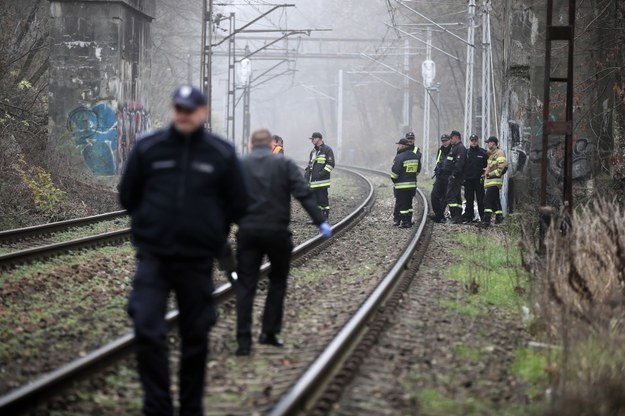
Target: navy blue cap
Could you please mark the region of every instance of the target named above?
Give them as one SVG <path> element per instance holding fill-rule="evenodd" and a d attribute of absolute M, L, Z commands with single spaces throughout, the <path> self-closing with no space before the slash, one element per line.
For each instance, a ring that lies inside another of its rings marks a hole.
<path fill-rule="evenodd" d="M 472 140 L 479 140 L 479 137 L 475 134 L 471 134 L 469 139 Z"/>
<path fill-rule="evenodd" d="M 447 134 L 443 134 L 440 139 L 442 140 L 440 141 L 448 141 L 450 139 L 448 135 Z"/>
<path fill-rule="evenodd" d="M 461 137 L 461 135 L 459 131 L 453 130 L 450 134 L 449 136 L 452 137 L 454 136 Z"/>
<path fill-rule="evenodd" d="M 401 138 L 398 142 L 395 143 L 397 144 L 406 145 L 406 146 L 410 145 L 410 144 L 409 140 L 405 138 Z"/>
<path fill-rule="evenodd" d="M 205 94 L 197 88 L 193 86 L 189 85 L 180 85 L 175 91 L 172 97 L 172 103 L 175 105 L 180 106 L 193 111 L 200 107 L 207 105 L 207 98 Z"/>
<path fill-rule="evenodd" d="M 413 132 L 408 132 L 407 134 L 406 132 L 405 138 L 408 139 L 415 139 L 415 133 Z"/>
<path fill-rule="evenodd" d="M 311 136 L 311 138 L 316 138 L 323 139 L 323 137 L 321 133 L 319 132 L 313 132 Z"/>

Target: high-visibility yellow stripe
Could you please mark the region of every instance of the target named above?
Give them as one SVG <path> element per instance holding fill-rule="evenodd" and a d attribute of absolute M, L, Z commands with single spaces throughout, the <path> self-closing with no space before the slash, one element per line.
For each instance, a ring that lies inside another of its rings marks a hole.
<path fill-rule="evenodd" d="M 324 170 L 325 170 L 330 173 L 331 173 L 333 169 L 332 166 L 328 165 L 327 164 L 324 168 Z"/>
<path fill-rule="evenodd" d="M 462 207 L 462 205 L 460 204 L 449 204 L 447 205 L 451 208 L 458 207 Z"/>
<path fill-rule="evenodd" d="M 453 156 L 447 156 L 447 160 L 454 160 Z"/>
<path fill-rule="evenodd" d="M 417 185 L 416 182 L 399 182 L 401 183 L 397 183 L 394 185 L 395 189 L 407 189 L 416 188 Z"/>
<path fill-rule="evenodd" d="M 324 180 L 322 181 L 312 181 L 310 184 L 310 188 L 314 188 L 329 187 L 331 183 L 331 181 L 329 180 Z"/>
<path fill-rule="evenodd" d="M 413 213 L 413 209 L 408 209 L 410 210 L 400 210 L 400 214 L 403 215 Z"/>
<path fill-rule="evenodd" d="M 487 187 L 499 186 L 503 186 L 503 179 L 501 178 L 487 178 L 486 180 L 485 178 L 484 186 Z"/>
<path fill-rule="evenodd" d="M 391 173 L 390 176 L 392 179 L 396 179 L 400 176 L 394 173 Z"/>
<path fill-rule="evenodd" d="M 486 213 L 490 213 L 491 215 L 493 211 L 491 210 L 493 209 L 485 209 L 484 212 Z"/>

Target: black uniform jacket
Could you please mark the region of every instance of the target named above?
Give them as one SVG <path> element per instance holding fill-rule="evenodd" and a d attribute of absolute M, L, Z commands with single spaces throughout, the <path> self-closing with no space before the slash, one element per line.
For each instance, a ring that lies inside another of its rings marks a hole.
<path fill-rule="evenodd" d="M 464 176 L 466 166 L 467 150 L 461 141 L 455 145 L 452 145 L 450 150 L 446 157 L 444 168 L 445 174 L 458 178 L 463 178 Z"/>
<path fill-rule="evenodd" d="M 291 195 L 297 199 L 312 218 L 314 223 L 318 225 L 325 221 L 325 218 L 319 209 L 315 198 L 297 165 L 292 161 L 282 155 L 273 154 L 268 146 L 257 146 L 242 161 L 244 176 L 251 201 L 247 215 L 241 219 L 239 226 L 241 230 L 287 230 L 290 222 L 291 206 Z"/>
<path fill-rule="evenodd" d="M 138 141 L 130 154 L 120 185 L 120 203 L 131 214 L 133 243 L 140 249 L 157 255 L 196 258 L 221 256 L 231 222 L 236 222 L 245 214 L 248 200 L 242 172 L 234 149 L 229 143 L 201 129 L 189 136 L 180 135 L 172 128 L 158 131 Z"/>
<path fill-rule="evenodd" d="M 446 163 L 446 158 L 451 149 L 451 146 L 441 146 L 438 151 L 437 154 L 436 161 L 435 172 L 437 175 L 445 173 L 444 172 L 444 167 Z"/>
<path fill-rule="evenodd" d="M 331 174 L 335 166 L 335 161 L 333 151 L 327 144 L 322 144 L 319 146 L 314 148 L 311 152 L 309 158 L 309 164 L 306 170 L 306 179 L 310 184 L 311 188 L 315 188 L 330 187 L 330 182 Z"/>
<path fill-rule="evenodd" d="M 420 161 L 417 154 L 414 153 L 412 148 L 408 147 L 397 151 L 391 170 L 391 178 L 394 184 L 394 188 L 399 190 L 404 189 L 415 189 L 417 186 L 417 176 L 420 171 Z"/>
<path fill-rule="evenodd" d="M 483 169 L 486 168 L 488 159 L 488 154 L 486 150 L 477 146 L 470 146 L 467 150 L 467 154 L 465 175 L 465 179 L 468 180 L 479 179 L 483 174 Z"/>

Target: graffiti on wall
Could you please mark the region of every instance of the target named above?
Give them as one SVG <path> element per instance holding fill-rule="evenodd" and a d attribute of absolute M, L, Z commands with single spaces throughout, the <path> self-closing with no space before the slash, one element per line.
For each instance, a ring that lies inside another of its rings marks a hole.
<path fill-rule="evenodd" d="M 542 139 L 542 120 L 539 116 L 535 121 L 533 127 L 527 126 L 523 128 L 515 122 L 509 122 L 511 145 L 511 168 L 514 173 L 523 172 L 529 166 L 528 162 L 535 165 L 541 163 L 542 155 L 541 143 Z M 573 158 L 572 162 L 573 180 L 578 181 L 584 181 L 592 178 L 592 161 L 594 146 L 586 137 L 575 141 L 573 148 Z M 564 139 L 548 147 L 548 173 L 558 182 L 562 182 L 564 171 Z"/>
<path fill-rule="evenodd" d="M 75 144 L 80 151 L 88 168 L 97 176 L 106 176 L 119 175 L 122 171 L 130 150 L 136 141 L 139 134 L 151 130 L 150 115 L 140 104 L 118 106 L 116 110 L 108 103 L 99 103 L 91 107 L 79 106 L 72 110 L 68 116 L 67 126 L 73 137 Z"/>

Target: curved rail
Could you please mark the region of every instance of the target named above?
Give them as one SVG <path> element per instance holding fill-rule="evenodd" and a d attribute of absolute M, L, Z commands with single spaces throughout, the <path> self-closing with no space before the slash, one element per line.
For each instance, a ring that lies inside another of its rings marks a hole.
<path fill-rule="evenodd" d="M 129 333 L 89 353 L 85 356 L 75 360 L 41 377 L 30 383 L 12 391 L 0 398 L 0 414 L 16 414 L 27 411 L 42 403 L 48 398 L 56 394 L 73 383 L 97 373 L 102 369 L 118 361 L 132 353 L 132 349 L 134 342 L 134 334 Z M 351 213 L 339 222 L 332 226 L 333 236 L 328 242 L 319 234 L 294 248 L 292 254 L 292 261 L 296 261 L 324 245 L 329 244 L 336 234 L 354 224 L 364 216 L 374 201 L 374 186 L 370 180 L 352 169 L 342 168 L 342 170 L 355 174 L 367 183 L 369 191 L 364 201 Z M 234 296 L 234 289 L 229 282 L 217 288 L 213 293 L 213 298 L 216 306 L 221 305 Z M 176 324 L 178 317 L 178 310 L 168 312 L 166 319 L 170 329 Z M 269 272 L 270 266 L 268 262 L 261 267 L 261 272 L 264 276 Z"/>
<path fill-rule="evenodd" d="M 126 216 L 127 214 L 125 210 L 121 210 L 108 213 L 68 220 L 15 229 L 0 231 L 0 243 L 5 243 L 13 241 L 18 241 L 29 237 L 48 234 L 56 232 L 65 231 L 70 228 L 75 227 L 84 226 L 103 221 L 110 220 Z"/>
<path fill-rule="evenodd" d="M 368 298 L 364 302 L 353 316 L 293 386 L 279 401 L 269 414 L 273 416 L 281 416 L 292 415 L 309 410 L 324 392 L 366 333 L 371 322 L 402 281 L 411 259 L 424 235 L 424 231 L 427 223 L 428 203 L 425 194 L 419 189 L 418 194 L 423 202 L 423 214 L 417 231 L 400 258 Z M 356 169 L 380 174 L 381 172 L 369 169 Z"/>

